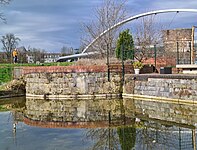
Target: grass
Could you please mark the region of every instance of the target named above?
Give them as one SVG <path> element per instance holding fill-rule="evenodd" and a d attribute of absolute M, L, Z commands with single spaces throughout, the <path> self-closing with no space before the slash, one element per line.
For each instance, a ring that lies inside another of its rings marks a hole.
<path fill-rule="evenodd" d="M 12 80 L 12 72 L 13 68 L 11 67 L 2 67 L 4 68 L 0 68 L 0 83 L 4 83 L 8 82 Z"/>

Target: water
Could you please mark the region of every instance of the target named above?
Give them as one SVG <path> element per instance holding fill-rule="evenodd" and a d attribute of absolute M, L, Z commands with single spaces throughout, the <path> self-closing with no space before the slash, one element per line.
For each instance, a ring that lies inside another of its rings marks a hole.
<path fill-rule="evenodd" d="M 9 109 L 14 107 L 14 110 L 0 112 L 0 150 L 90 150 L 94 149 L 99 150 L 123 150 L 146 150 L 150 149 L 157 150 L 190 150 L 194 150 L 196 145 L 197 105 L 187 105 L 138 100 L 129 99 L 125 100 L 51 100 L 23 99 L 16 98 L 18 99 L 0 100 L 0 108 L 5 107 Z"/>

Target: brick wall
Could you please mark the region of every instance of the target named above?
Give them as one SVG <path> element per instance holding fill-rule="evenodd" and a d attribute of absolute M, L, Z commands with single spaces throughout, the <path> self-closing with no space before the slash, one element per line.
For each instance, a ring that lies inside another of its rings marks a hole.
<path fill-rule="evenodd" d="M 171 66 L 175 67 L 176 65 L 176 59 L 173 58 L 159 57 L 156 59 L 156 68 L 158 71 L 159 72 L 161 67 L 167 67 Z M 155 59 L 153 58 L 149 58 L 142 63 L 146 64 L 150 64 L 155 65 Z M 176 73 L 178 71 L 175 70 L 172 72 Z"/>
<path fill-rule="evenodd" d="M 31 67 L 22 67 L 22 74 L 38 73 L 49 72 L 47 73 L 60 72 L 68 73 L 87 72 L 107 72 L 107 67 L 106 65 L 102 66 L 92 65 L 94 66 L 51 66 L 45 67 L 47 66 Z M 122 71 L 122 65 L 120 64 L 110 64 L 109 68 L 110 70 L 110 72 L 114 72 L 121 73 Z M 133 66 L 131 65 L 125 64 L 125 72 L 128 73 L 133 73 Z"/>
<path fill-rule="evenodd" d="M 165 51 L 169 52 L 173 52 L 172 51 L 176 52 L 177 48 L 177 40 L 179 43 L 179 49 L 189 50 L 188 43 L 189 42 L 191 42 L 192 29 L 191 28 L 189 29 L 182 29 L 168 30 L 164 30 L 163 33 L 163 39 L 165 50 Z"/>
<path fill-rule="evenodd" d="M 106 72 L 106 66 L 51 66 L 45 67 L 47 66 L 44 66 L 40 67 L 23 67 L 23 74 L 38 73 L 43 73 L 43 72 L 47 73 L 51 73 L 56 72 L 56 73 L 61 72 L 66 73 L 83 72 Z"/>

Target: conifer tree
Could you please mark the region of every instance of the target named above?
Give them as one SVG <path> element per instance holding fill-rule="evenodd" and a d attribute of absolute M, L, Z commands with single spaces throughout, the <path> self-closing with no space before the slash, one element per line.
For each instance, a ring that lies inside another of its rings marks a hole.
<path fill-rule="evenodd" d="M 132 59 L 133 61 L 134 57 L 134 43 L 132 35 L 129 31 L 129 29 L 122 31 L 119 35 L 116 46 L 116 56 L 118 59 L 122 59 L 123 56 L 123 60 Z"/>

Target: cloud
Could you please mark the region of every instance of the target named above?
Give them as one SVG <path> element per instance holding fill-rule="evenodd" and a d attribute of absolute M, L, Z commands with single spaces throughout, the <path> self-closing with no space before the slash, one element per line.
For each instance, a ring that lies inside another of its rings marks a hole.
<path fill-rule="evenodd" d="M 165 0 L 165 2 L 161 0 L 157 1 L 154 1 L 152 4 L 153 9 L 154 8 L 161 9 L 178 8 L 196 8 L 196 6 L 197 2 L 195 1 L 191 1 L 191 0 L 187 2 L 184 0 L 172 0 L 174 1 L 170 0 Z"/>
<path fill-rule="evenodd" d="M 65 38 L 70 35 L 74 31 L 72 26 L 76 26 L 78 20 L 74 19 L 75 18 L 70 18 L 69 21 L 65 21 L 63 15 L 50 14 L 50 15 L 43 13 L 41 14 L 36 12 L 20 11 L 13 10 L 8 13 L 7 14 L 8 19 L 8 23 L 2 25 L 1 35 L 8 33 L 13 33 L 19 37 L 24 45 L 30 45 L 34 46 L 51 51 L 55 49 L 55 46 L 59 51 L 64 44 L 62 41 L 66 41 Z M 53 41 L 55 38 L 55 40 L 59 39 L 57 42 Z M 13 18 L 11 22 L 9 18 Z M 64 40 L 60 39 L 64 37 Z M 62 36 L 64 35 L 65 37 Z"/>
<path fill-rule="evenodd" d="M 59 1 L 61 0 L 53 1 L 45 0 L 39 1 L 37 0 L 29 2 L 22 0 L 20 0 L 11 5 L 11 9 L 7 10 L 5 14 L 7 18 L 7 24 L 1 24 L 1 31 L 0 35 L 3 35 L 7 33 L 13 33 L 21 38 L 21 44 L 34 46 L 38 46 L 43 49 L 45 49 L 49 51 L 53 51 L 56 46 L 56 50 L 60 50 L 63 45 L 70 43 L 72 47 L 77 48 L 79 47 L 80 39 L 80 29 L 81 23 L 88 18 L 85 17 L 91 15 L 83 15 L 90 13 L 82 10 L 88 6 L 92 5 L 92 3 L 86 3 L 79 1 Z M 42 40 L 44 42 L 38 42 Z"/>
<path fill-rule="evenodd" d="M 13 33 L 21 39 L 20 46 L 25 45 L 39 48 L 44 49 L 48 51 L 56 51 L 60 50 L 63 45 L 67 45 L 76 48 L 80 47 L 80 39 L 82 36 L 81 28 L 82 28 L 81 22 L 86 23 L 90 22 L 95 19 L 95 8 L 99 6 L 103 2 L 100 0 L 76 0 L 72 1 L 64 0 L 66 1 L 58 0 L 54 1 L 50 0 L 35 0 L 31 1 L 23 0 L 19 0 L 17 1 L 12 1 L 10 5 L 4 7 L 4 13 L 7 19 L 7 24 L 0 24 L 1 30 L 0 34 L 1 36 L 7 33 Z M 159 0 L 155 1 L 145 0 L 141 1 L 137 0 L 129 0 L 126 4 L 129 12 L 129 16 L 145 12 L 149 10 L 153 10 L 175 8 L 193 8 L 197 5 L 197 1 L 192 1 L 186 2 L 182 0 L 164 0 L 166 1 Z M 157 20 L 164 24 L 169 25 L 171 22 L 171 27 L 191 27 L 194 23 L 193 19 L 197 14 L 187 13 L 180 13 L 176 15 L 172 13 L 168 14 L 160 14 L 156 16 Z"/>

